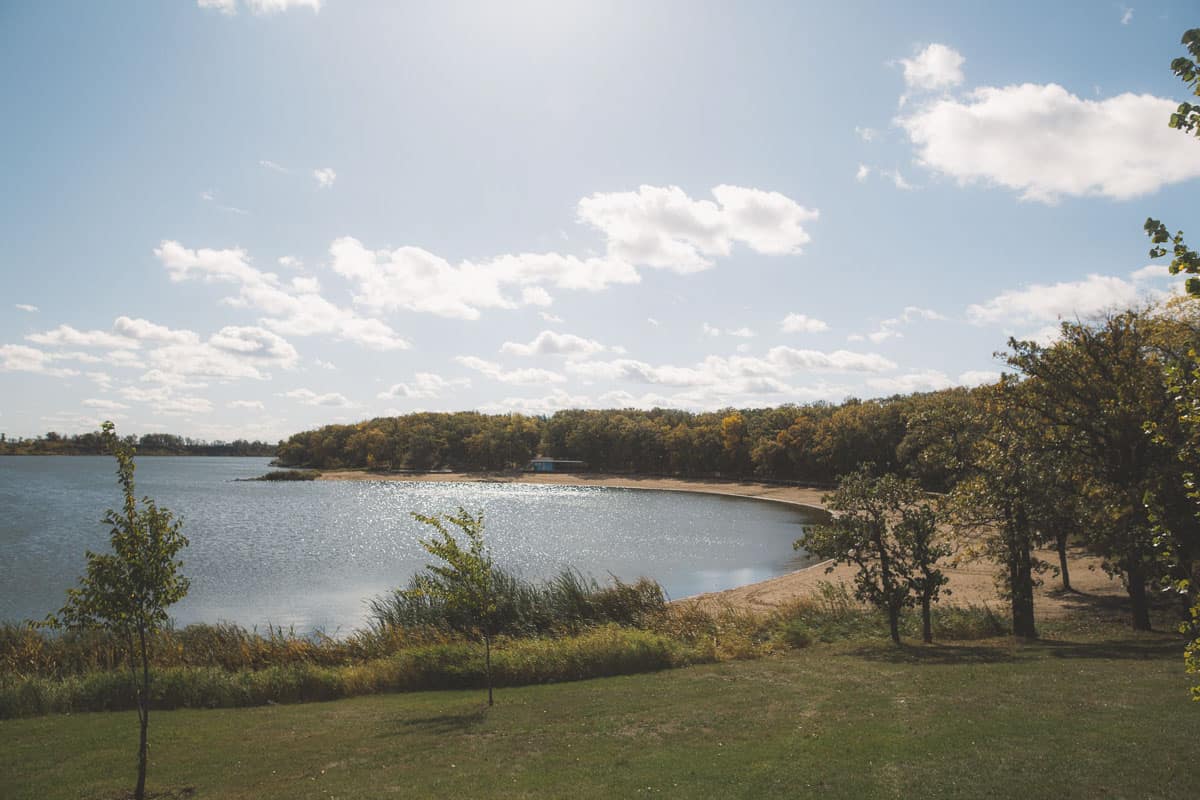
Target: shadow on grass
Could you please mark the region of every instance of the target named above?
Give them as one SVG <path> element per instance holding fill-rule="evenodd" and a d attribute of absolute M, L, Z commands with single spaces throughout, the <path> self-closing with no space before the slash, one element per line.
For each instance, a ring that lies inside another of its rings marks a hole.
<path fill-rule="evenodd" d="M 432 734 L 446 734 L 467 732 L 481 723 L 486 719 L 487 707 L 482 705 L 464 711 L 452 712 L 425 717 L 410 718 L 397 721 L 397 730 L 393 733 L 420 731 Z"/>
<path fill-rule="evenodd" d="M 1015 648 L 999 645 L 919 644 L 904 643 L 898 646 L 886 645 L 861 648 L 851 651 L 852 655 L 871 661 L 905 664 L 943 664 L 947 665 L 968 664 L 1002 663 L 1016 661 L 1019 655 Z"/>
<path fill-rule="evenodd" d="M 1180 638 L 1166 634 L 1146 634 L 1145 638 L 1080 642 L 1042 640 L 1034 644 L 1043 648 L 1051 655 L 1058 658 L 1073 659 L 1150 660 L 1167 659 L 1179 659 L 1184 641 Z"/>

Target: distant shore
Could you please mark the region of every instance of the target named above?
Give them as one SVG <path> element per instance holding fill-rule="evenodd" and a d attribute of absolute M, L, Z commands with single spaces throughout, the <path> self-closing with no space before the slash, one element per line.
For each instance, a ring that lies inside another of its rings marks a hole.
<path fill-rule="evenodd" d="M 829 490 L 803 487 L 773 485 L 749 481 L 732 481 L 576 473 L 419 473 L 413 474 L 375 473 L 362 470 L 345 470 L 323 473 L 317 480 L 338 481 L 391 481 L 489 483 L 519 483 L 572 486 L 590 486 L 704 493 L 783 502 L 818 510 L 825 510 L 821 497 Z M 756 612 L 766 612 L 814 592 L 822 581 L 852 585 L 855 568 L 843 564 L 828 571 L 824 561 L 768 580 L 679 600 L 715 606 L 725 605 Z M 1085 605 L 1126 596 L 1120 582 L 1103 572 L 1098 558 L 1074 550 L 1069 559 L 1074 593 L 1057 592 L 1058 580 L 1048 574 L 1034 595 L 1038 618 L 1060 618 Z M 983 560 L 971 560 L 945 570 L 950 578 L 948 603 L 988 605 L 1004 617 L 1008 607 L 996 589 L 997 564 Z M 1042 550 L 1037 557 L 1057 564 L 1057 553 Z"/>

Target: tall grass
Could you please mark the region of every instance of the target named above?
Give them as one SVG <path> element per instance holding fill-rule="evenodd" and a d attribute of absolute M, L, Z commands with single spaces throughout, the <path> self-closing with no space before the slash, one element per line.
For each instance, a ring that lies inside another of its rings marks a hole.
<path fill-rule="evenodd" d="M 547 582 L 532 584 L 502 574 L 501 608 L 504 631 L 493 652 L 493 672 L 498 686 L 624 674 L 718 660 L 755 658 L 783 650 L 838 640 L 887 637 L 887 626 L 882 614 L 855 601 L 843 585 L 822 583 L 816 593 L 764 614 L 692 601 L 666 604 L 658 584 L 647 580 L 603 586 L 570 570 Z M 160 630 L 152 641 L 154 671 L 152 700 L 156 708 L 227 707 L 320 700 L 381 692 L 482 686 L 484 670 L 482 652 L 447 609 L 414 593 L 401 590 L 373 601 L 370 626 L 339 640 L 325 635 L 299 636 L 293 630 L 271 627 L 264 634 L 227 623 Z M 133 708 L 135 702 L 124 644 L 107 632 L 83 631 L 50 635 L 30 625 L 0 625 L 0 718 L 46 713 Z M 934 607 L 935 635 L 943 639 L 972 639 L 1007 634 L 1005 623 L 985 607 Z M 920 620 L 912 613 L 904 618 L 905 635 L 918 637 Z"/>
<path fill-rule="evenodd" d="M 329 700 L 362 694 L 429 689 L 481 687 L 485 678 L 481 648 L 465 641 L 413 646 L 391 656 L 335 666 L 303 662 L 276 665 L 256 670 L 230 671 L 214 666 L 171 666 L 155 670 L 151 686 L 152 705 L 157 709 L 230 707 Z M 573 680 L 656 670 L 710 660 L 706 654 L 660 634 L 608 624 L 573 636 L 554 638 L 500 639 L 492 653 L 494 682 L 499 686 Z M 0 718 L 56 713 L 129 709 L 135 707 L 135 695 L 128 670 L 90 672 L 61 679 L 7 676 L 0 679 Z"/>
<path fill-rule="evenodd" d="M 602 586 L 594 579 L 569 568 L 546 582 L 533 582 L 522 579 L 501 568 L 494 568 L 492 577 L 497 603 L 496 621 L 498 634 L 512 636 L 553 635 L 578 632 L 590 626 L 611 623 L 628 626 L 638 626 L 651 616 L 661 612 L 666 606 L 664 593 L 656 582 L 642 578 L 633 583 L 625 583 L 614 577 L 610 586 Z M 429 629 L 445 632 L 461 631 L 469 628 L 469 620 L 465 613 L 451 608 L 442 600 L 419 590 L 420 578 L 415 576 L 409 585 L 370 601 L 370 630 L 377 635 L 398 629 Z"/>

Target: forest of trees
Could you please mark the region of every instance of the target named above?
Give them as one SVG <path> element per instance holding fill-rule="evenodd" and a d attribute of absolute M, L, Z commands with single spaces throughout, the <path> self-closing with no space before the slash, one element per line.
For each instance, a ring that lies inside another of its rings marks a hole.
<path fill-rule="evenodd" d="M 688 477 L 713 476 L 746 477 L 828 483 L 866 461 L 886 470 L 903 469 L 920 477 L 928 489 L 947 489 L 953 468 L 925 453 L 931 447 L 954 449 L 954 442 L 921 440 L 932 435 L 926 423 L 970 402 L 971 391 L 960 389 L 866 401 L 852 399 L 836 405 L 824 403 L 698 413 L 669 409 L 565 410 L 543 418 L 517 414 L 487 415 L 474 412 L 413 414 L 346 425 L 332 425 L 294 435 L 280 445 L 278 457 L 282 465 L 336 468 L 481 471 L 520 468 L 536 455 L 585 461 L 590 470 L 615 473 L 666 474 Z"/>
<path fill-rule="evenodd" d="M 278 445 L 260 441 L 235 440 L 231 442 L 217 441 L 210 442 L 163 433 L 152 433 L 139 436 L 131 435 L 122 438 L 122 442 L 135 448 L 138 454 L 144 456 L 175 455 L 216 456 L 248 456 L 267 457 L 276 455 Z M 101 431 L 72 435 L 50 432 L 35 438 L 10 438 L 0 433 L 0 455 L 101 455 L 107 453 Z"/>

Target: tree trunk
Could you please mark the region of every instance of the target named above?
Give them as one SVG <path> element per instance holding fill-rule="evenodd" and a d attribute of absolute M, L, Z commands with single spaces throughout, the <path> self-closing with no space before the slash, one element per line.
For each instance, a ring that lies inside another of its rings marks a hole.
<path fill-rule="evenodd" d="M 1147 631 L 1151 630 L 1151 624 L 1149 614 L 1149 605 L 1146 587 L 1146 578 L 1142 567 L 1138 562 L 1136 566 L 1131 566 L 1127 571 L 1127 588 L 1132 608 L 1132 629 Z"/>
<path fill-rule="evenodd" d="M 488 703 L 489 707 L 494 705 L 492 676 L 490 652 L 490 635 L 485 633 L 485 671 L 488 695 Z"/>
<path fill-rule="evenodd" d="M 889 604 L 888 609 L 889 627 L 891 639 L 898 646 L 901 642 L 899 630 L 899 609 Z"/>
<path fill-rule="evenodd" d="M 149 662 L 144 629 L 139 629 L 139 640 L 142 665 L 142 679 L 141 684 L 137 689 L 137 694 L 140 729 L 138 760 L 138 773 L 134 796 L 136 800 L 144 800 L 148 757 L 149 670 Z"/>
<path fill-rule="evenodd" d="M 921 601 L 922 605 L 921 611 L 922 615 L 923 633 L 923 641 L 927 644 L 931 644 L 933 640 L 931 617 L 931 600 L 928 594 L 923 596 Z"/>
<path fill-rule="evenodd" d="M 1057 549 L 1060 561 L 1060 574 L 1063 591 L 1072 592 L 1067 554 L 1067 543 L 1068 535 L 1064 532 L 1059 532 L 1056 537 L 1057 543 Z"/>
<path fill-rule="evenodd" d="M 1020 537 L 1024 540 L 1020 543 L 1014 542 L 1013 550 L 1010 554 L 1010 585 L 1013 632 L 1016 637 L 1027 639 L 1037 639 L 1034 614 L 1032 560 L 1027 538 Z"/>

